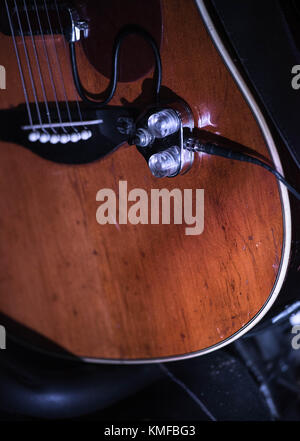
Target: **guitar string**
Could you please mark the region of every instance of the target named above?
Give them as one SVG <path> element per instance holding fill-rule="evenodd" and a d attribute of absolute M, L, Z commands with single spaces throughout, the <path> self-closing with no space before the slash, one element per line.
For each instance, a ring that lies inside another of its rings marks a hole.
<path fill-rule="evenodd" d="M 28 95 L 25 82 L 24 75 L 20 58 L 19 50 L 18 49 L 15 36 L 15 32 L 12 21 L 11 16 L 8 5 L 7 0 L 5 0 L 5 4 L 9 23 L 9 26 L 11 31 L 13 43 L 16 55 L 18 67 L 20 75 L 26 105 L 28 116 L 29 123 L 32 127 L 33 123 L 32 114 L 31 112 Z"/>
<path fill-rule="evenodd" d="M 36 89 L 35 85 L 29 57 L 25 40 L 22 24 L 20 18 L 19 10 L 17 5 L 16 0 L 14 0 L 15 9 L 19 28 L 20 33 L 23 45 L 28 71 L 33 94 L 38 118 L 40 125 L 42 125 L 42 120 L 38 101 L 37 96 Z M 43 128 L 42 131 L 47 134 L 48 134 L 47 130 Z"/>
<path fill-rule="evenodd" d="M 49 57 L 47 46 L 45 40 L 40 17 L 38 9 L 36 2 L 36 0 L 34 0 L 35 13 L 36 13 L 39 28 L 40 36 L 41 36 L 44 53 L 46 59 L 48 72 L 51 85 L 54 97 L 57 114 L 59 122 L 60 123 L 62 124 L 62 117 L 60 108 L 57 96 L 57 94 L 54 77 Z M 68 133 L 67 129 L 63 126 L 62 129 L 64 133 Z"/>
<path fill-rule="evenodd" d="M 214 416 L 203 402 L 187 385 L 169 370 L 165 364 L 161 363 L 158 363 L 159 367 L 165 375 L 169 377 L 172 381 L 184 390 L 190 397 L 201 409 L 208 417 L 211 421 L 217 421 L 216 417 Z"/>
<path fill-rule="evenodd" d="M 37 66 L 40 83 L 46 110 L 47 120 L 48 118 L 48 123 L 51 124 L 52 122 L 48 104 L 43 78 L 40 65 L 36 46 L 34 37 L 32 31 L 28 10 L 26 2 L 26 0 L 23 0 L 24 6 L 24 10 L 25 12 L 30 34 L 33 50 Z M 53 127 L 52 129 L 53 133 L 57 133 L 55 129 Z"/>
<path fill-rule="evenodd" d="M 56 11 L 57 13 L 60 30 L 63 37 L 63 43 L 65 50 L 65 52 L 68 59 L 69 57 L 69 51 L 65 40 L 62 23 L 59 10 L 57 3 L 57 0 L 54 0 Z M 74 84 L 74 86 L 76 95 L 75 94 L 76 98 L 75 99 L 78 113 L 80 121 L 83 121 L 82 114 L 79 101 L 77 97 L 77 91 Z"/>
<path fill-rule="evenodd" d="M 72 119 L 69 105 L 67 97 L 67 94 L 64 81 L 60 63 L 57 50 L 54 36 L 50 18 L 46 0 L 44 0 L 44 4 L 46 12 L 48 24 L 49 24 L 50 35 L 53 43 L 54 51 L 59 74 L 63 93 L 67 111 L 69 122 L 72 123 Z M 77 127 L 73 127 L 73 130 L 78 133 Z"/>

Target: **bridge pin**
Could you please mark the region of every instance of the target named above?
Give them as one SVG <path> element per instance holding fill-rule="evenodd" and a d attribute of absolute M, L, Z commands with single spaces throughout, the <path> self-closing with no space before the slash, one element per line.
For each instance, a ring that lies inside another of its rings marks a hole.
<path fill-rule="evenodd" d="M 70 135 L 66 134 L 62 134 L 60 137 L 60 142 L 63 144 L 65 144 L 69 142 L 70 140 Z"/>
<path fill-rule="evenodd" d="M 53 144 L 57 144 L 60 140 L 60 139 L 59 135 L 55 134 L 51 135 L 50 139 L 50 143 Z"/>
<path fill-rule="evenodd" d="M 36 142 L 40 137 L 40 133 L 37 131 L 33 131 L 35 132 L 30 132 L 28 136 L 29 141 L 32 142 Z"/>
<path fill-rule="evenodd" d="M 76 143 L 81 140 L 79 139 L 81 138 L 79 133 L 73 133 L 71 136 L 71 142 Z"/>
<path fill-rule="evenodd" d="M 81 133 L 81 139 L 84 140 L 88 140 L 91 136 L 92 134 L 90 130 L 83 130 Z"/>
<path fill-rule="evenodd" d="M 76 142 L 80 141 L 80 137 L 79 133 L 72 133 L 71 138 L 71 142 Z"/>
<path fill-rule="evenodd" d="M 47 143 L 50 139 L 50 135 L 47 133 L 42 133 L 40 136 L 39 141 L 42 143 Z"/>

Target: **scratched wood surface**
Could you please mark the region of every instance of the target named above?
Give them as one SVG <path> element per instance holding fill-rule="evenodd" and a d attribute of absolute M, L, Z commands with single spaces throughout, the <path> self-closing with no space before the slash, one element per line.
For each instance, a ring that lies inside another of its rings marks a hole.
<path fill-rule="evenodd" d="M 143 159 L 134 147 L 125 146 L 104 160 L 84 166 L 68 166 L 51 163 L 16 145 L 1 143 L 0 154 L 0 311 L 7 317 L 51 341 L 70 353 L 80 356 L 100 358 L 127 359 L 166 357 L 194 352 L 218 344 L 241 329 L 260 311 L 270 295 L 279 269 L 283 239 L 282 209 L 275 178 L 255 166 L 206 156 L 197 157 L 192 170 L 186 175 L 172 179 L 157 180 L 151 176 Z M 196 125 L 246 145 L 267 156 L 268 152 L 257 123 L 214 47 L 201 21 L 197 8 L 192 0 L 162 1 L 163 35 L 161 50 L 163 69 L 163 84 L 189 103 L 193 110 Z M 99 225 L 96 221 L 96 193 L 103 188 L 113 189 L 118 194 L 119 180 L 128 180 L 128 190 L 141 187 L 149 193 L 152 188 L 205 189 L 205 231 L 196 237 L 184 235 L 186 225 Z M 1 109 L 24 102 L 12 41 L 9 37 L 0 35 L 0 63 L 5 65 L 7 73 L 7 91 L 0 91 Z M 85 85 L 93 91 L 103 90 L 109 81 L 91 66 L 81 50 L 79 63 Z M 151 78 L 151 73 L 135 82 L 119 84 L 113 104 L 120 104 L 124 98 L 131 103 L 140 95 L 145 78 Z M 56 38 L 60 56 L 64 61 L 62 67 L 69 99 L 76 98 L 68 58 L 61 38 Z M 57 81 L 59 81 L 51 41 L 47 40 Z M 59 91 L 59 99 L 63 101 L 63 94 Z M 26 333 L 18 335 L 26 339 Z"/>

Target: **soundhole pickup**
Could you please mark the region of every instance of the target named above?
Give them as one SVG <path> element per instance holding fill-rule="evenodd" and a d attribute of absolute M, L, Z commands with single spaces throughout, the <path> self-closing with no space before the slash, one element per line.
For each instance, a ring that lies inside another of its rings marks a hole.
<path fill-rule="evenodd" d="M 73 21 L 74 15 L 78 21 L 78 15 L 69 2 L 64 2 L 49 0 L 27 0 L 23 1 L 15 0 L 0 0 L 0 31 L 5 34 L 11 36 L 13 32 L 15 36 L 44 35 L 64 35 L 68 41 L 72 38 L 72 33 L 74 33 L 74 23 Z"/>

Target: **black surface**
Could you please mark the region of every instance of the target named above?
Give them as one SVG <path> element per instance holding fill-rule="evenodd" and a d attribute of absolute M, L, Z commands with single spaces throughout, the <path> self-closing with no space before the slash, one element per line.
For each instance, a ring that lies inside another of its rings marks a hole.
<path fill-rule="evenodd" d="M 206 421 L 211 419 L 199 404 L 199 400 L 215 420 L 270 420 L 270 413 L 255 381 L 244 364 L 235 356 L 225 351 L 218 351 L 206 356 L 179 362 L 168 363 L 164 365 L 170 374 L 183 383 L 197 398 L 196 402 L 183 387 L 175 383 L 158 364 L 135 366 L 92 365 L 83 363 L 75 359 L 68 361 L 47 356 L 22 347 L 9 340 L 7 344 L 7 349 L 0 351 L 0 410 L 13 417 L 25 419 L 29 417 L 41 419 L 68 419 L 86 415 L 96 419 L 130 420 L 157 419 L 185 420 L 190 419 Z"/>
<path fill-rule="evenodd" d="M 279 0 L 212 0 L 211 2 L 238 57 L 250 81 L 264 104 L 266 109 L 280 133 L 295 162 L 300 168 L 300 147 L 299 124 L 300 90 L 293 89 L 291 83 L 293 76 L 291 72 L 293 66 L 300 65 L 300 50 L 295 37 L 295 29 L 291 24 Z M 284 0 L 284 6 L 292 5 L 293 0 Z M 300 15 L 298 19 L 300 33 Z M 296 14 L 293 15 L 296 21 Z"/>

